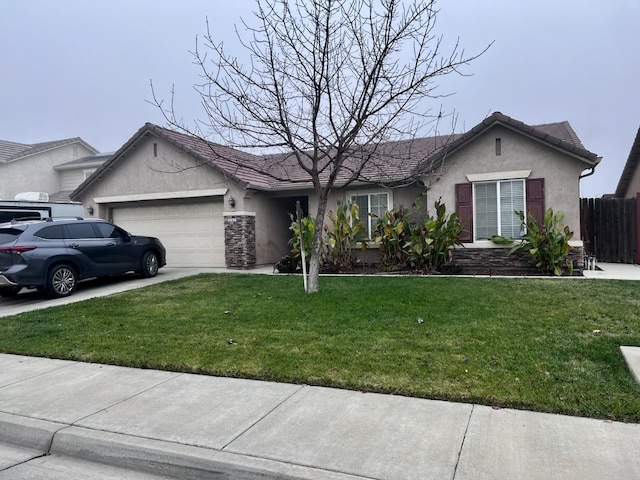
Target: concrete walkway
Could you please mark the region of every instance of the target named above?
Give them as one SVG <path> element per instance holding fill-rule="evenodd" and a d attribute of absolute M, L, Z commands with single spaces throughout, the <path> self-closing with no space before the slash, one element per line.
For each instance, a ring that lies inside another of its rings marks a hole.
<path fill-rule="evenodd" d="M 8 451 L 19 446 L 22 454 L 0 460 L 0 479 L 59 478 L 46 475 L 55 469 L 57 457 L 71 457 L 181 479 L 323 479 L 332 480 L 379 479 L 400 480 L 449 479 L 571 479 L 640 478 L 640 425 L 445 402 L 306 386 L 214 377 L 0 354 L 0 441 Z"/>
<path fill-rule="evenodd" d="M 581 480 L 617 478 L 640 479 L 640 425 L 445 402 L 306 386 L 214 377 L 0 354 L 0 480 L 61 479 L 87 478 L 274 479 L 345 480 L 382 479 L 572 479 Z M 189 269 L 165 269 L 153 280 L 134 279 L 83 288 L 68 299 L 55 300 L 56 304 L 77 301 L 199 273 Z M 640 266 L 601 265 L 601 271 L 585 272 L 587 279 L 640 280 Z M 0 305 L 0 316 L 7 315 L 8 305 L 14 305 L 14 313 L 51 305 L 23 294 Z M 89 467 L 65 471 L 65 457 L 124 469 L 100 478 Z M 640 347 L 621 348 L 633 373 L 640 382 Z M 250 273 L 271 273 L 270 266 Z M 146 473 L 123 475 L 133 471 Z"/>

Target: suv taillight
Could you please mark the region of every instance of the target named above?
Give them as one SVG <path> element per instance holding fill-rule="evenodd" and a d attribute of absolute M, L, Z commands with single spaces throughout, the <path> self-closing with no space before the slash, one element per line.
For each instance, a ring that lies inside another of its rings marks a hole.
<path fill-rule="evenodd" d="M 37 247 L 33 246 L 15 246 L 13 247 L 0 247 L 0 253 L 16 254 L 20 254 L 29 251 L 33 250 Z"/>

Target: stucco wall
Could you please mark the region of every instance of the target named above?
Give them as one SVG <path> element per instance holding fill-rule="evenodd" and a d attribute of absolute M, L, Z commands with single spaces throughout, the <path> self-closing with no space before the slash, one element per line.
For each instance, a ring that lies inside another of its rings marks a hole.
<path fill-rule="evenodd" d="M 197 190 L 223 188 L 227 187 L 227 181 L 207 166 L 197 164 L 192 157 L 171 145 L 154 137 L 150 137 L 136 144 L 136 148 L 125 152 L 122 159 L 117 160 L 114 172 L 108 171 L 99 176 L 96 182 L 82 195 L 83 201 L 95 197 L 172 192 L 188 190 Z M 154 156 L 154 142 L 158 145 L 157 150 L 158 156 Z"/>
<path fill-rule="evenodd" d="M 433 202 L 439 198 L 443 200 L 448 210 L 455 210 L 455 184 L 468 182 L 466 175 L 524 170 L 532 170 L 528 178 L 545 178 L 545 209 L 550 208 L 565 213 L 565 224 L 578 235 L 580 231 L 579 190 L 579 179 L 581 172 L 587 168 L 586 164 L 539 142 L 501 126 L 496 126 L 474 139 L 460 150 L 450 155 L 442 169 L 424 180 L 428 187 L 429 208 L 433 208 Z M 496 137 L 501 139 L 501 155 L 496 155 Z"/>
<path fill-rule="evenodd" d="M 38 153 L 31 156 L 0 164 L 0 198 L 7 199 L 13 199 L 17 193 L 29 191 L 43 192 L 53 194 L 62 191 L 59 172 L 54 170 L 55 166 L 94 154 L 95 153 L 80 143 L 75 143 L 56 148 L 51 150 Z"/>

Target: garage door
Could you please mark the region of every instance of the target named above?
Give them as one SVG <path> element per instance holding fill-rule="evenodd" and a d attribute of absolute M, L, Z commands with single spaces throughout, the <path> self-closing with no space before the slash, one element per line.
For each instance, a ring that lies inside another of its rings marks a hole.
<path fill-rule="evenodd" d="M 219 202 L 186 203 L 156 206 L 117 207 L 112 210 L 113 222 L 133 234 L 153 236 L 157 237 L 161 240 L 167 251 L 167 265 L 174 267 L 225 267 L 224 241 L 223 202 Z"/>

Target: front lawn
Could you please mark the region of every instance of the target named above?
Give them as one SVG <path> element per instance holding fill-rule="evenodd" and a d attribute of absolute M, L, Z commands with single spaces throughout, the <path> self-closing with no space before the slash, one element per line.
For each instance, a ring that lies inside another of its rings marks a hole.
<path fill-rule="evenodd" d="M 0 319 L 0 348 L 1 352 L 168 370 L 328 386 L 518 408 L 640 423 L 640 386 L 635 383 L 619 350 L 619 345 L 640 345 L 640 283 L 581 279 L 537 279 L 410 277 L 322 277 L 320 294 L 308 295 L 302 291 L 302 277 L 240 274 L 202 275 L 116 295 Z"/>

